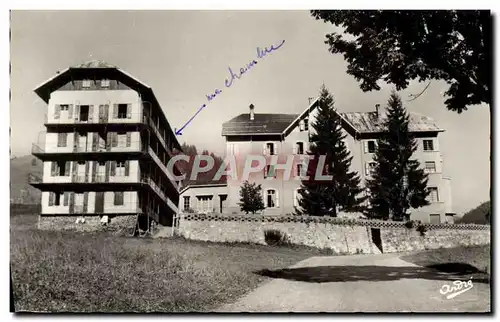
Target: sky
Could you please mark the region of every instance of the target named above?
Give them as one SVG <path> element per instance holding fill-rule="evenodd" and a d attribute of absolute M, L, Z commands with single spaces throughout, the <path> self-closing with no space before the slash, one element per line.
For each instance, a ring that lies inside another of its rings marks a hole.
<path fill-rule="evenodd" d="M 117 66 L 152 87 L 172 127 L 180 128 L 193 116 L 202 104 L 207 105 L 185 128 L 179 140 L 224 156 L 225 143 L 221 133 L 222 123 L 242 113 L 248 113 L 249 104 L 255 105 L 255 113 L 301 113 L 307 106 L 309 97 L 317 97 L 323 83 L 335 97 L 335 106 L 340 112 L 371 111 L 377 103 L 385 106 L 393 86 L 381 83 L 381 91 L 363 92 L 354 78 L 346 73 L 347 66 L 342 56 L 330 54 L 324 42 L 326 34 L 337 30 L 334 26 L 312 18 L 308 11 L 21 11 L 12 11 L 11 18 L 11 92 L 10 117 L 12 133 L 11 143 L 12 155 L 19 156 L 30 154 L 31 145 L 43 137 L 46 105 L 32 90 L 59 71 L 92 59 L 102 60 Z M 444 82 L 434 81 L 418 99 L 410 101 L 410 95 L 420 93 L 427 83 L 412 83 L 406 90 L 399 92 L 408 111 L 424 114 L 432 118 L 446 131 L 440 135 L 440 147 L 444 162 L 443 174 L 452 178 L 453 210 L 460 214 L 489 199 L 490 175 L 490 118 L 488 105 L 471 106 L 468 111 L 460 114 L 445 109 L 443 93 L 448 89 Z M 284 40 L 284 45 L 262 59 L 227 89 L 224 85 L 225 79 L 230 77 L 228 69 L 238 70 L 257 58 L 257 47 L 278 46 Z M 216 89 L 224 90 L 208 103 L 206 95 L 214 93 Z"/>

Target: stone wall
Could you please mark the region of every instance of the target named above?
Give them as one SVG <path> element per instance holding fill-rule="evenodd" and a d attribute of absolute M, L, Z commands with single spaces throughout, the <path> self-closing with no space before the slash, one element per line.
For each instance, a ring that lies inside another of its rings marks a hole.
<path fill-rule="evenodd" d="M 129 235 L 133 233 L 137 220 L 137 215 L 128 215 L 116 216 L 110 219 L 107 225 L 102 225 L 99 216 L 84 216 L 85 222 L 83 223 L 76 223 L 78 216 L 71 216 L 67 215 L 61 216 L 47 216 L 39 215 L 38 228 L 42 230 L 64 230 L 84 232 L 104 231 L 108 231 L 120 234 Z"/>
<path fill-rule="evenodd" d="M 321 217 L 238 215 L 209 215 L 188 214 L 179 216 L 176 234 L 189 239 L 216 242 L 247 242 L 265 244 L 264 232 L 269 229 L 276 229 L 286 234 L 292 243 L 326 249 L 331 249 L 337 253 L 367 253 L 396 252 L 458 246 L 463 245 L 477 245 L 490 243 L 490 227 L 481 225 L 462 225 L 442 224 L 436 225 L 426 224 L 427 231 L 423 237 L 415 228 L 406 228 L 405 223 L 368 220 L 363 220 Z M 379 243 L 376 237 L 372 238 L 372 234 L 381 236 Z"/>

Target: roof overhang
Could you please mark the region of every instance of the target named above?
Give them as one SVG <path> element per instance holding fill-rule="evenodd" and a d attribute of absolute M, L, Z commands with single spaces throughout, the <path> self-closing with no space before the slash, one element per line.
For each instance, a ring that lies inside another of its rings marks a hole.
<path fill-rule="evenodd" d="M 296 119 L 289 124 L 289 125 L 281 134 L 285 136 L 286 137 L 298 124 L 303 118 L 315 109 L 318 105 L 319 101 L 319 97 L 316 97 L 309 105 Z"/>

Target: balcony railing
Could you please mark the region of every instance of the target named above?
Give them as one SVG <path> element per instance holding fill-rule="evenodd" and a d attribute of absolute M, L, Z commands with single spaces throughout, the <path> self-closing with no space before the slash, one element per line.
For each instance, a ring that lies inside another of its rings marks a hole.
<path fill-rule="evenodd" d="M 121 123 L 125 124 L 130 123 L 140 123 L 148 125 L 152 128 L 154 133 L 156 134 L 160 141 L 166 149 L 170 154 L 172 151 L 172 145 L 167 143 L 166 139 L 166 135 L 159 131 L 157 123 L 149 116 L 142 113 L 131 113 L 130 117 L 124 117 L 114 118 L 111 113 L 106 117 L 101 116 L 97 117 L 87 118 L 84 122 L 79 118 L 75 119 L 73 116 L 72 118 L 64 117 L 61 114 L 59 118 L 50 117 L 50 121 L 47 114 L 45 114 L 45 124 L 58 124 L 62 125 L 79 124 L 111 124 L 109 123 L 117 124 Z"/>
<path fill-rule="evenodd" d="M 85 175 L 75 175 L 73 176 L 72 177 L 72 182 L 75 183 L 84 183 L 88 181 Z"/>

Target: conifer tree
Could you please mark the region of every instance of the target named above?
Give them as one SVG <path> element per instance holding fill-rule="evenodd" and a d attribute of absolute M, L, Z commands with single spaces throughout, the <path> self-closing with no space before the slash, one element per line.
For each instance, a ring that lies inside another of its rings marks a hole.
<path fill-rule="evenodd" d="M 408 209 L 413 208 L 418 208 L 429 204 L 426 198 L 429 193 L 427 187 L 428 176 L 420 166 L 419 160 L 411 159 L 418 146 L 413 134 L 409 130 L 409 116 L 403 106 L 400 97 L 393 91 L 388 101 L 387 112 L 387 119 L 382 122 L 387 131 L 378 141 L 378 146 L 373 159 L 376 163 L 371 176 L 367 181 L 367 186 L 370 204 L 366 211 L 368 216 L 379 219 L 408 220 L 409 216 Z"/>
<path fill-rule="evenodd" d="M 357 211 L 363 201 L 362 197 L 358 196 L 362 191 L 358 173 L 350 170 L 352 158 L 344 140 L 346 136 L 343 132 L 340 117 L 334 109 L 334 99 L 324 85 L 321 87 L 317 118 L 311 124 L 312 132 L 310 136 L 310 144 L 308 154 L 310 159 L 306 174 L 309 179 L 302 180 L 299 201 L 294 213 L 301 215 L 322 216 L 326 215 L 336 217 L 339 210 L 348 212 Z M 331 180 L 319 180 L 315 177 L 320 156 L 325 156 L 325 162 L 321 174 L 333 176 Z"/>

